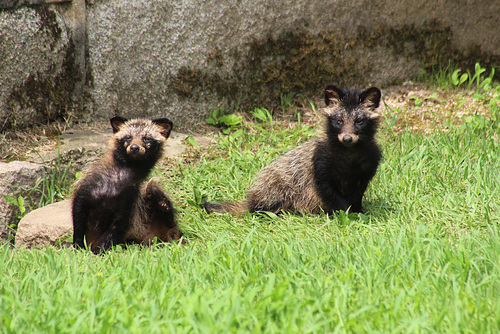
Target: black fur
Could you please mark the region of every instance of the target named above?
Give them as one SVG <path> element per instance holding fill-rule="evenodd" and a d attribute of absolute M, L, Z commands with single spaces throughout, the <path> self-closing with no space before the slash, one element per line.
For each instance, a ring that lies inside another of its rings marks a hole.
<path fill-rule="evenodd" d="M 261 171 L 248 193 L 246 201 L 240 202 L 215 204 L 206 202 L 204 206 L 207 212 L 225 212 L 239 214 L 246 212 L 267 211 L 275 212 L 284 211 L 317 213 L 322 210 L 331 213 L 338 210 L 361 212 L 362 208 L 361 204 L 363 195 L 370 181 L 376 173 L 382 154 L 375 140 L 375 135 L 378 127 L 379 117 L 375 110 L 379 106 L 381 95 L 379 88 L 372 87 L 362 91 L 354 89 L 341 89 L 330 84 L 325 90 L 326 107 L 322 110 L 326 118 L 325 133 L 284 154 Z"/>
<path fill-rule="evenodd" d="M 122 244 L 128 241 L 141 242 L 144 236 L 135 234 L 131 240 L 127 240 L 131 230 L 141 224 L 156 231 L 164 225 L 168 229 L 174 229 L 175 233 L 180 232 L 176 227 L 173 206 L 165 193 L 154 184 L 148 184 L 143 191 L 143 184 L 161 155 L 163 143 L 169 135 L 173 124 L 167 119 L 147 120 L 133 120 L 129 121 L 120 117 L 115 117 L 111 119 L 114 136 L 110 143 L 110 147 L 104 157 L 91 166 L 85 175 L 76 185 L 73 197 L 72 215 L 74 231 L 73 242 L 75 246 L 84 247 L 85 243 L 90 244 L 91 249 L 95 254 L 106 250 L 113 245 Z"/>
<path fill-rule="evenodd" d="M 315 150 L 313 163 L 314 169 L 314 182 L 318 193 L 322 200 L 322 207 L 324 211 L 329 212 L 340 210 L 354 212 L 361 212 L 362 208 L 361 204 L 363 195 L 370 181 L 376 173 L 377 167 L 381 157 L 381 153 L 377 146 L 368 144 L 362 146 L 358 143 L 356 150 L 346 148 L 342 146 L 336 146 L 334 150 L 327 142 L 320 142 Z"/>
<path fill-rule="evenodd" d="M 328 106 L 332 104 L 331 98 L 341 101 L 341 108 L 345 110 L 345 117 L 350 117 L 364 102 L 366 110 L 358 115 L 354 122 L 354 132 L 359 138 L 356 144 L 352 146 L 347 146 L 339 141 L 338 136 L 341 132 L 345 123 L 339 124 L 337 115 L 327 115 L 326 133 L 328 141 L 319 141 L 316 147 L 313 160 L 315 184 L 318 192 L 323 201 L 323 210 L 330 212 L 337 210 L 356 212 L 362 212 L 362 198 L 370 181 L 375 174 L 382 156 L 381 151 L 374 138 L 378 127 L 378 118 L 370 117 L 370 112 L 374 111 L 379 105 L 381 94 L 378 88 L 372 87 L 364 91 L 349 89 L 341 90 L 332 85 L 325 88 L 325 100 Z M 335 94 L 331 95 L 330 90 L 335 90 Z"/>

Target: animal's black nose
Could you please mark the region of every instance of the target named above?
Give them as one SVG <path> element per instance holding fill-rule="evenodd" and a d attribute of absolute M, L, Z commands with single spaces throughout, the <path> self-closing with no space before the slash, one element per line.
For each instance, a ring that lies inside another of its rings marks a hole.
<path fill-rule="evenodd" d="M 134 144 L 130 146 L 130 151 L 134 153 L 136 153 L 140 151 L 140 147 L 136 144 Z"/>
<path fill-rule="evenodd" d="M 353 139 L 351 136 L 347 135 L 343 137 L 343 142 L 347 144 L 348 144 L 352 143 Z"/>

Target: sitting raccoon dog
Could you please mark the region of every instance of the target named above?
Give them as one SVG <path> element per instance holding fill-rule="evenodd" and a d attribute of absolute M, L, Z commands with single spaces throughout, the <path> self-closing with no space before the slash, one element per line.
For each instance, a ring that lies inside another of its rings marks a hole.
<path fill-rule="evenodd" d="M 85 242 L 95 254 L 106 250 L 113 245 L 125 243 L 150 243 L 155 237 L 164 242 L 181 239 L 182 234 L 176 225 L 174 209 L 169 199 L 162 189 L 152 181 L 145 183 L 146 179 L 162 154 L 163 146 L 172 129 L 172 122 L 166 118 L 152 120 L 140 119 L 127 120 L 121 117 L 113 117 L 111 123 L 114 135 L 109 143 L 109 147 L 102 158 L 89 167 L 83 178 L 76 183 L 72 200 L 72 212 L 74 233 L 73 244 L 77 247 L 84 247 Z"/>
<path fill-rule="evenodd" d="M 260 211 L 278 212 L 283 211 L 318 213 L 322 210 L 329 213 L 339 210 L 354 212 L 362 212 L 362 198 L 368 184 L 375 174 L 381 158 L 381 152 L 374 138 L 378 127 L 379 116 L 376 112 L 381 96 L 380 90 L 374 86 L 363 91 L 352 89 L 341 89 L 330 84 L 324 91 L 326 106 L 322 111 L 326 117 L 325 130 L 323 134 L 286 153 L 261 171 L 247 195 L 247 199 L 243 202 L 215 204 L 205 203 L 205 209 L 209 212 L 243 213 L 247 210 L 251 212 Z"/>

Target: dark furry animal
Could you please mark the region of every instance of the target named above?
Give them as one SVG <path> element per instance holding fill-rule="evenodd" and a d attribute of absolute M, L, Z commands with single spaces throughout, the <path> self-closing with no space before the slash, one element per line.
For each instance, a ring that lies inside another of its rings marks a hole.
<path fill-rule="evenodd" d="M 288 152 L 262 170 L 247 195 L 247 199 L 243 202 L 215 204 L 205 203 L 205 208 L 209 213 L 214 212 L 243 213 L 247 210 L 251 212 L 262 211 L 278 212 L 283 211 L 318 213 L 322 210 L 329 213 L 339 210 L 354 212 L 362 212 L 362 198 L 368 184 L 375 174 L 381 158 L 381 152 L 374 138 L 379 124 L 379 116 L 376 112 L 381 96 L 380 90 L 374 86 L 363 91 L 352 89 L 341 89 L 330 84 L 325 90 L 326 107 L 322 110 L 326 118 L 325 133 Z"/>
<path fill-rule="evenodd" d="M 103 252 L 113 245 L 128 243 L 150 243 L 155 237 L 164 242 L 181 239 L 182 234 L 176 223 L 173 205 L 162 189 L 152 181 L 146 182 L 148 176 L 162 154 L 164 143 L 169 136 L 172 128 L 172 122 L 166 118 L 150 120 L 142 119 L 127 120 L 121 117 L 115 117 L 110 120 L 114 135 L 110 141 L 108 149 L 102 158 L 89 167 L 84 176 L 75 186 L 72 201 L 72 212 L 74 232 L 73 243 L 76 247 L 83 247 L 86 243 L 94 253 Z"/>

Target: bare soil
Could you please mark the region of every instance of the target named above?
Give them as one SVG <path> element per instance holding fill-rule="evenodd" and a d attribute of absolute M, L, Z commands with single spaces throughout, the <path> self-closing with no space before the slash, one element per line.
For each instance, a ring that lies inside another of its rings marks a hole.
<path fill-rule="evenodd" d="M 396 121 L 393 127 L 393 131 L 398 132 L 406 129 L 410 129 L 416 132 L 422 131 L 427 134 L 439 129 L 446 132 L 447 124 L 461 124 L 468 116 L 481 115 L 490 118 L 489 108 L 486 104 L 492 96 L 487 99 L 473 91 L 458 90 L 454 91 L 439 89 L 429 89 L 423 84 L 417 84 L 409 82 L 400 86 L 396 86 L 383 90 L 385 106 L 381 106 L 382 113 L 386 118 L 395 117 Z"/>

